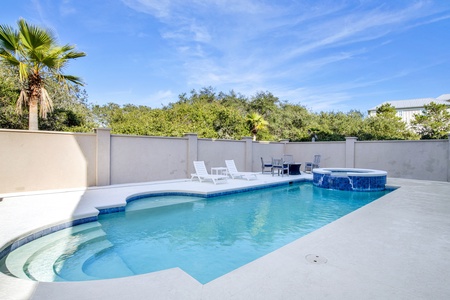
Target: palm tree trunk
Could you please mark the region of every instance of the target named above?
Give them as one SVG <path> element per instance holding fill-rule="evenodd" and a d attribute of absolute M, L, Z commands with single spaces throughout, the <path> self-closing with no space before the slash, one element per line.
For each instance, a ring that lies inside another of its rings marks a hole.
<path fill-rule="evenodd" d="M 36 100 L 31 100 L 29 103 L 29 130 L 39 130 L 38 127 L 38 104 Z"/>
<path fill-rule="evenodd" d="M 42 97 L 41 92 L 41 87 L 43 83 L 42 79 L 39 73 L 33 72 L 29 77 L 28 81 L 29 83 L 28 95 L 29 101 L 29 130 L 39 130 L 38 125 L 38 107 L 39 101 Z"/>

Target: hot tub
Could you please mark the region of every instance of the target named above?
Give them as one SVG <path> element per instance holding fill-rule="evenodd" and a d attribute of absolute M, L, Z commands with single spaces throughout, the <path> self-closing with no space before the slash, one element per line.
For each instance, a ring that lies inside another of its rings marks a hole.
<path fill-rule="evenodd" d="M 386 181 L 387 175 L 386 171 L 367 169 L 343 168 L 318 168 L 313 170 L 313 183 L 314 185 L 322 188 L 349 191 L 378 191 L 385 190 Z"/>

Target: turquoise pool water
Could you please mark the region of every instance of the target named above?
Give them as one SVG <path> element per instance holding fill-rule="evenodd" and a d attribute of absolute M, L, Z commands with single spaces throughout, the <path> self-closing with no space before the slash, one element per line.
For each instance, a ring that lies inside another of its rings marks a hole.
<path fill-rule="evenodd" d="M 206 283 L 279 248 L 359 208 L 386 194 L 389 191 L 371 192 L 354 192 L 320 189 L 309 183 L 297 183 L 282 186 L 209 198 L 185 196 L 163 196 L 143 198 L 129 203 L 124 212 L 100 215 L 98 221 L 85 224 L 62 230 L 31 242 L 13 251 L 4 259 L 3 272 L 19 277 L 42 281 L 74 281 L 113 278 L 147 273 L 176 267 L 180 268 L 202 283 Z"/>

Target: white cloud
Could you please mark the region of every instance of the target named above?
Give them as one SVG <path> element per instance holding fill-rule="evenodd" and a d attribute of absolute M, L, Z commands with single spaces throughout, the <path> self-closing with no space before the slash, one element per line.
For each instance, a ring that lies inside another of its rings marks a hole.
<path fill-rule="evenodd" d="M 171 102 L 175 102 L 178 98 L 178 94 L 177 96 L 172 90 L 160 90 L 146 97 L 147 100 L 144 100 L 142 104 L 145 105 L 149 106 L 153 108 L 159 108 L 168 104 Z"/>
<path fill-rule="evenodd" d="M 158 18 L 164 19 L 169 17 L 171 13 L 171 5 L 173 1 L 169 0 L 122 0 L 123 3 L 129 7 L 139 12 L 145 13 L 153 15 Z"/>
<path fill-rule="evenodd" d="M 349 96 L 355 89 L 376 84 L 390 77 L 403 76 L 398 71 L 382 78 L 367 73 L 363 79 L 355 79 L 340 83 L 339 77 L 333 85 L 297 87 L 312 74 L 319 74 L 332 65 L 338 67 L 346 62 L 350 63 L 367 55 L 381 47 L 389 46 L 395 35 L 413 27 L 450 18 L 447 14 L 436 16 L 439 12 L 431 1 L 398 2 L 380 3 L 376 1 L 328 0 L 316 1 L 312 4 L 299 1 L 266 2 L 247 0 L 171 0 L 160 1 L 142 0 L 122 0 L 126 5 L 140 12 L 152 15 L 163 24 L 161 35 L 178 55 L 177 62 L 181 62 L 183 79 L 188 86 L 194 88 L 213 86 L 225 90 L 233 89 L 248 95 L 254 94 L 257 90 L 269 90 L 286 99 L 300 99 L 318 110 L 333 107 L 345 107 L 347 101 L 356 100 Z"/>
<path fill-rule="evenodd" d="M 59 11 L 60 13 L 63 17 L 77 13 L 77 10 L 73 4 L 71 0 L 63 0 L 59 7 Z"/>

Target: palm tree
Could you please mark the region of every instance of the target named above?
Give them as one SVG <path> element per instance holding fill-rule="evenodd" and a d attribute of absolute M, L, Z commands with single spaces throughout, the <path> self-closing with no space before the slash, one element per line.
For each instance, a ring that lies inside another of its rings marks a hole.
<path fill-rule="evenodd" d="M 40 117 L 45 119 L 48 112 L 51 112 L 53 108 L 53 103 L 45 87 L 45 82 L 48 78 L 66 84 L 70 83 L 79 85 L 83 85 L 81 79 L 75 76 L 67 75 L 63 74 L 63 70 L 67 65 L 69 60 L 85 56 L 85 53 L 74 51 L 75 46 L 69 45 L 58 46 L 56 39 L 50 31 L 39 27 L 28 24 L 25 20 L 21 19 L 18 22 L 18 31 L 7 25 L 0 25 L 0 59 L 17 69 L 21 86 L 21 91 L 17 103 L 17 112 L 21 115 L 23 106 L 28 106 L 29 114 L 29 130 L 38 130 L 38 111 Z"/>
<path fill-rule="evenodd" d="M 255 112 L 254 112 L 247 115 L 247 124 L 249 127 L 249 129 L 253 136 L 253 141 L 256 141 L 256 136 L 258 132 L 259 131 L 266 128 L 268 124 L 268 122 L 259 114 Z"/>

